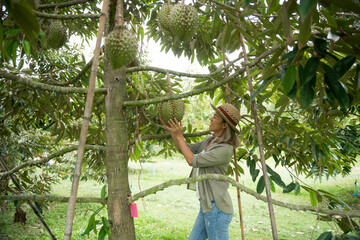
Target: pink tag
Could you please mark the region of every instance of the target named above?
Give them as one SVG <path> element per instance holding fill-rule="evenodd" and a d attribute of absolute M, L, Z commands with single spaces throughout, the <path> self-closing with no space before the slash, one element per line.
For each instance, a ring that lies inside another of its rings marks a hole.
<path fill-rule="evenodd" d="M 131 216 L 134 217 L 138 217 L 138 214 L 137 207 L 136 203 L 131 203 L 130 206 Z"/>

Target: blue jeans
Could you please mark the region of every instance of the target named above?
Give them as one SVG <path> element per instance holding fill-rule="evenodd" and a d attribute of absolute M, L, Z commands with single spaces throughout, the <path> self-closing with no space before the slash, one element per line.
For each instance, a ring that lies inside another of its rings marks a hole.
<path fill-rule="evenodd" d="M 188 240 L 203 240 L 207 239 L 212 240 L 229 240 L 229 225 L 232 219 L 233 214 L 228 214 L 221 211 L 217 208 L 214 201 L 212 201 L 212 212 L 202 213 L 201 203 L 200 206 L 200 210 Z"/>

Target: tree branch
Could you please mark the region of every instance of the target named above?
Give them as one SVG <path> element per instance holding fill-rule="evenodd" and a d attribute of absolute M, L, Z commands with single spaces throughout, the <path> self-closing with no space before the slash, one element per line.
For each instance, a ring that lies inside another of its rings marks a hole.
<path fill-rule="evenodd" d="M 60 8 L 69 7 L 75 5 L 89 2 L 93 2 L 95 0 L 73 0 L 75 1 L 70 1 L 59 3 L 47 4 L 39 5 L 38 9 L 43 9 L 56 8 Z"/>
<path fill-rule="evenodd" d="M 97 18 L 101 17 L 100 16 L 100 14 L 80 14 L 76 15 L 60 14 L 51 14 L 45 13 L 38 11 L 34 11 L 35 15 L 39 17 L 53 19 L 60 19 L 67 20 L 80 19 Z"/>
<path fill-rule="evenodd" d="M 31 80 L 31 79 L 12 74 L 2 69 L 0 69 L 0 77 L 7 79 L 13 80 L 18 82 L 35 88 L 39 88 L 43 90 L 54 91 L 54 92 L 63 93 L 82 93 L 87 94 L 87 89 L 85 88 L 67 87 L 55 86 Z M 95 88 L 95 93 L 106 93 L 107 90 L 104 88 L 97 88 L 96 90 Z"/>
<path fill-rule="evenodd" d="M 166 74 L 167 73 L 178 76 L 188 77 L 195 78 L 208 78 L 214 75 L 223 71 L 223 70 L 228 68 L 241 59 L 241 57 L 239 57 L 232 61 L 231 61 L 222 68 L 215 71 L 211 73 L 207 74 L 197 74 L 182 72 L 171 70 L 161 68 L 152 66 L 140 66 L 128 68 L 126 70 L 127 73 L 129 73 L 141 71 L 152 71 Z"/>
<path fill-rule="evenodd" d="M 218 174 L 205 174 L 200 176 L 196 177 L 181 179 L 171 180 L 160 184 L 140 192 L 132 196 L 130 199 L 131 202 L 137 201 L 138 199 L 143 198 L 151 194 L 155 194 L 156 192 L 161 191 L 167 188 L 172 186 L 185 184 L 192 183 L 203 180 L 208 179 L 216 180 L 230 183 L 233 186 L 263 202 L 267 202 L 266 196 L 261 195 L 237 182 L 233 179 L 227 176 Z M 331 216 L 340 216 L 345 217 L 356 218 L 360 217 L 360 211 L 347 211 L 333 210 L 311 206 L 301 205 L 292 204 L 279 201 L 273 199 L 273 204 L 282 207 L 287 208 L 291 210 L 302 211 L 308 211 L 313 212 L 317 214 L 322 213 Z"/>
<path fill-rule="evenodd" d="M 151 99 L 143 100 L 130 101 L 124 102 L 123 107 L 133 106 L 137 106 L 153 104 L 172 99 L 180 99 L 192 96 L 197 95 L 206 91 L 214 89 L 230 81 L 234 78 L 246 71 L 245 66 L 235 71 L 236 72 L 231 75 L 223 80 L 208 86 L 195 90 L 180 94 L 172 95 L 161 97 Z M 279 44 L 268 51 L 255 58 L 252 62 L 248 64 L 249 67 L 253 67 L 264 58 L 268 56 L 283 46 Z M 151 67 L 147 67 L 147 69 L 151 69 L 155 71 L 167 71 L 176 75 L 181 74 L 175 71 L 171 71 L 159 68 Z M 187 76 L 201 76 L 204 78 L 211 76 L 211 74 L 187 74 Z M 139 67 L 135 68 L 139 70 Z M 180 73 L 185 74 L 187 73 Z M 180 76 L 186 76 L 182 75 Z"/>
<path fill-rule="evenodd" d="M 66 148 L 60 150 L 45 157 L 38 160 L 32 160 L 24 162 L 8 171 L 2 172 L 0 172 L 0 178 L 6 176 L 7 176 L 16 172 L 23 168 L 30 166 L 34 166 L 36 165 L 43 164 L 54 158 L 58 157 L 65 154 L 66 153 L 76 150 L 78 147 L 78 145 L 73 145 Z M 105 146 L 91 145 L 86 145 L 86 149 L 89 150 L 106 150 Z"/>
<path fill-rule="evenodd" d="M 68 202 L 69 198 L 69 197 L 58 196 L 50 195 L 36 195 L 23 194 L 19 195 L 0 195 L 0 201 L 3 200 L 8 200 L 12 201 L 16 200 L 25 201 L 36 201 L 57 202 Z M 78 203 L 97 203 L 106 204 L 107 200 L 103 198 L 91 197 L 80 197 L 76 199 Z"/>
<path fill-rule="evenodd" d="M 140 136 L 140 139 L 143 141 L 159 139 L 167 139 L 171 138 L 171 135 L 169 134 L 156 134 L 152 135 L 148 135 Z M 185 132 L 184 137 L 196 137 L 205 135 L 210 134 L 210 131 L 201 131 L 203 132 L 191 133 L 186 133 Z M 135 139 L 131 139 L 133 140 L 129 141 L 129 145 L 131 145 L 135 143 Z"/>
<path fill-rule="evenodd" d="M 216 174 L 206 174 L 196 177 L 181 179 L 171 180 L 160 184 L 140 192 L 132 196 L 130 200 L 132 202 L 136 201 L 149 195 L 154 194 L 167 188 L 172 186 L 186 184 L 204 180 L 209 179 L 221 181 L 230 183 L 233 186 L 263 202 L 268 202 L 266 197 L 244 186 L 228 176 Z M 274 204 L 275 205 L 292 210 L 299 211 L 306 211 L 313 212 L 317 214 L 322 213 L 331 216 L 340 216 L 345 217 L 356 218 L 360 217 L 360 211 L 347 211 L 333 210 L 311 206 L 291 204 L 272 199 Z M 68 202 L 69 197 L 56 196 L 50 195 L 45 196 L 41 195 L 31 195 L 24 194 L 20 195 L 0 195 L 0 200 L 23 200 L 46 201 Z M 90 197 L 81 197 L 77 198 L 77 202 L 84 203 L 99 203 L 106 204 L 107 200 L 102 198 Z"/>

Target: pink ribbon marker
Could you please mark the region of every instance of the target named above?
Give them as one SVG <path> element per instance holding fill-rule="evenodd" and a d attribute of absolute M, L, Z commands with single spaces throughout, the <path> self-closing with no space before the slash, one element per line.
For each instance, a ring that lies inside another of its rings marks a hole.
<path fill-rule="evenodd" d="M 130 206 L 131 216 L 134 217 L 138 217 L 138 214 L 137 207 L 136 203 L 131 203 Z"/>

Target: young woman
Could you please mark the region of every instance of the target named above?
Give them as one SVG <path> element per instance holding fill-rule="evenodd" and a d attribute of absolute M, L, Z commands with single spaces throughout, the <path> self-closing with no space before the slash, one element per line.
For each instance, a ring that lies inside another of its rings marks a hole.
<path fill-rule="evenodd" d="M 163 122 L 164 125 L 169 132 L 176 145 L 184 156 L 188 164 L 193 167 L 190 176 L 198 176 L 204 174 L 225 174 L 233 155 L 233 148 L 239 146 L 239 141 L 236 135 L 239 131 L 236 127 L 240 119 L 240 112 L 232 105 L 227 103 L 218 107 L 211 104 L 212 108 L 215 110 L 214 114 L 210 119 L 209 129 L 213 134 L 200 142 L 188 146 L 183 135 L 183 127 L 181 123 L 176 120 L 171 120 L 167 123 Z M 196 195 L 200 202 L 200 210 L 188 240 L 229 240 L 229 225 L 232 219 L 233 209 L 231 198 L 227 190 L 229 186 L 229 183 L 213 180 L 205 180 L 191 184 L 187 187 L 196 191 Z"/>

